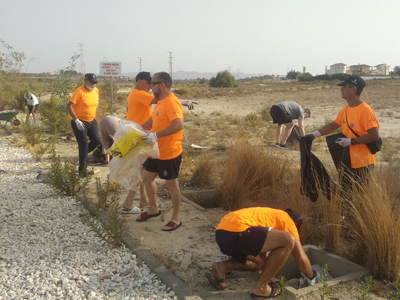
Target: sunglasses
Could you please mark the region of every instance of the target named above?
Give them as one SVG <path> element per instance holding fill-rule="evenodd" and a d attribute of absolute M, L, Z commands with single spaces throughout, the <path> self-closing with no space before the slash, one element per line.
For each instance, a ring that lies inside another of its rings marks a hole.
<path fill-rule="evenodd" d="M 152 86 L 153 88 L 156 84 L 160 84 L 165 82 L 152 82 Z"/>

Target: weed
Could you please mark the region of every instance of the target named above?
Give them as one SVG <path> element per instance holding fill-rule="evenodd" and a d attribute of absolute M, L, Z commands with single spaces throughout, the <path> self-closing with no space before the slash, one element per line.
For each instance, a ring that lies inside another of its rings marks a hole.
<path fill-rule="evenodd" d="M 357 300 L 365 300 L 369 299 L 368 295 L 367 295 L 373 288 L 375 281 L 372 276 L 368 276 L 367 275 L 366 280 L 362 285 L 360 292 L 360 294 L 357 298 Z"/>
<path fill-rule="evenodd" d="M 327 264 L 324 264 L 322 268 L 324 273 L 325 274 L 321 275 L 321 280 L 322 286 L 323 287 L 319 288 L 320 298 L 322 300 L 329 299 L 329 294 L 328 285 L 327 280 L 328 282 L 328 275 L 327 275 L 330 268 L 329 267 Z"/>
<path fill-rule="evenodd" d="M 42 124 L 37 127 L 33 125 L 29 120 L 27 123 L 22 126 L 22 130 L 23 136 L 26 142 L 25 146 L 32 155 L 37 161 L 40 161 L 43 155 L 46 153 L 54 152 L 55 148 L 56 137 L 54 135 L 50 138 L 48 143 L 44 144 L 43 138 L 44 130 Z"/>
<path fill-rule="evenodd" d="M 286 280 L 285 276 L 281 275 L 282 276 L 279 276 L 278 280 L 281 291 L 279 295 L 278 294 L 279 299 L 283 300 L 287 300 L 288 296 L 286 292 L 287 281 Z"/>
<path fill-rule="evenodd" d="M 100 178 L 96 178 L 96 193 L 98 198 L 98 202 L 97 203 L 98 207 L 103 209 L 110 206 L 110 205 L 118 200 L 119 194 L 115 192 L 116 188 L 111 184 L 109 180 L 106 181 L 104 189 L 102 186 L 101 180 Z M 110 193 L 112 196 L 110 200 L 109 199 Z"/>
<path fill-rule="evenodd" d="M 267 121 L 271 121 L 272 119 L 271 114 L 270 116 L 270 112 L 271 106 L 267 105 L 266 105 L 264 106 L 263 106 L 260 112 L 261 118 L 262 120 Z"/>
<path fill-rule="evenodd" d="M 390 300 L 396 300 L 400 299 L 400 282 L 397 282 L 392 284 L 394 288 L 394 290 L 388 291 L 386 293 L 386 297 Z"/>
<path fill-rule="evenodd" d="M 89 182 L 94 172 L 87 172 L 87 176 L 84 177 L 79 175 L 76 170 L 76 165 L 67 161 L 63 163 L 61 162 L 61 158 L 53 153 L 51 160 L 51 165 L 50 169 L 49 174 L 48 184 L 52 186 L 60 195 L 75 196 L 77 192 L 85 189 Z"/>
<path fill-rule="evenodd" d="M 212 158 L 212 156 L 207 154 L 203 154 L 205 155 L 201 155 L 196 159 L 195 166 L 192 177 L 191 181 L 194 186 L 198 187 L 202 187 L 209 186 L 212 184 L 213 168 L 214 164 Z"/>

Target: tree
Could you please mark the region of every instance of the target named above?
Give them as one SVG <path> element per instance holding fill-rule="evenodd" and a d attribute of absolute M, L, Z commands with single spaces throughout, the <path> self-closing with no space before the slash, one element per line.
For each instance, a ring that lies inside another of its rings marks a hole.
<path fill-rule="evenodd" d="M 24 53 L 15 51 L 13 47 L 9 45 L 4 41 L 0 40 L 0 61 L 0 110 L 19 108 L 17 109 L 21 109 L 21 108 L 16 99 L 16 98 L 24 87 L 21 87 L 21 75 L 20 71 L 23 65 L 25 57 Z M 4 47 L 5 51 L 1 52 Z"/>
<path fill-rule="evenodd" d="M 395 66 L 393 70 L 392 75 L 400 75 L 400 66 Z"/>
<path fill-rule="evenodd" d="M 305 81 L 313 81 L 313 77 L 312 74 L 311 74 L 307 72 L 306 73 L 298 75 L 297 79 L 302 82 Z"/>
<path fill-rule="evenodd" d="M 294 80 L 296 80 L 301 73 L 294 70 L 292 70 L 288 72 L 286 77 L 289 79 Z"/>
<path fill-rule="evenodd" d="M 223 72 L 219 72 L 216 77 L 212 77 L 209 82 L 210 87 L 235 87 L 238 85 L 233 75 L 229 74 L 231 73 L 227 71 L 221 71 Z"/>

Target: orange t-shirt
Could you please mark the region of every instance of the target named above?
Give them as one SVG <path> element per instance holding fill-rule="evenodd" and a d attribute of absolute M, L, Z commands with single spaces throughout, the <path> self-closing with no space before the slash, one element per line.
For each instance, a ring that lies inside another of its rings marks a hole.
<path fill-rule="evenodd" d="M 151 131 L 156 132 L 160 131 L 170 126 L 173 120 L 178 119 L 183 119 L 183 111 L 181 103 L 175 95 L 171 93 L 170 95 L 163 99 L 158 101 L 158 102 L 152 113 L 152 126 Z M 158 139 L 158 143 L 160 155 L 160 160 L 166 160 L 175 158 L 179 156 L 182 152 L 183 129 L 174 134 L 164 137 Z"/>
<path fill-rule="evenodd" d="M 96 88 L 92 91 L 87 90 L 83 85 L 75 90 L 70 100 L 74 104 L 73 109 L 78 119 L 88 122 L 90 122 L 94 120 L 96 116 L 96 111 L 99 104 L 99 90 Z M 71 119 L 72 121 L 72 116 Z"/>
<path fill-rule="evenodd" d="M 127 120 L 135 122 L 141 125 L 147 121 L 151 116 L 151 103 L 154 97 L 154 96 L 143 90 L 133 89 L 128 96 L 127 101 L 128 105 Z"/>
<path fill-rule="evenodd" d="M 374 112 L 370 106 L 364 102 L 363 102 L 356 107 L 350 107 L 347 105 L 340 111 L 335 120 L 336 123 L 341 126 L 343 134 L 348 138 L 356 138 L 357 136 L 350 130 L 349 126 L 360 136 L 368 134 L 368 130 L 375 127 L 380 127 Z M 373 155 L 365 144 L 358 144 L 354 145 L 350 145 L 350 152 L 351 168 L 359 168 L 374 164 L 377 162 L 375 153 Z M 346 120 L 346 113 L 347 115 L 347 123 Z"/>
<path fill-rule="evenodd" d="M 224 216 L 223 218 L 215 230 L 225 230 L 231 232 L 242 232 L 251 227 L 256 227 L 260 226 L 265 227 L 272 227 L 272 228 L 288 232 L 292 234 L 296 240 L 300 240 L 297 228 L 294 222 L 286 212 L 282 210 L 265 207 L 251 207 L 232 212 Z"/>

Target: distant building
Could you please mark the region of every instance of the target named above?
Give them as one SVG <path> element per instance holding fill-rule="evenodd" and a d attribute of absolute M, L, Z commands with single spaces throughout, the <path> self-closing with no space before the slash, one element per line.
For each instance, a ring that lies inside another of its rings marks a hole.
<path fill-rule="evenodd" d="M 377 74 L 375 75 L 389 75 L 389 70 L 390 66 L 387 64 L 380 64 L 375 66 L 376 69 L 372 70 L 375 71 L 376 71 Z"/>
<path fill-rule="evenodd" d="M 359 64 L 357 65 L 353 65 L 349 67 L 351 75 L 352 74 L 356 74 L 365 75 L 370 74 L 371 66 L 363 64 Z"/>
<path fill-rule="evenodd" d="M 325 67 L 325 74 L 331 74 L 346 73 L 347 69 L 347 65 L 342 63 L 337 63 L 330 66 L 330 69 L 327 69 L 327 67 Z"/>

